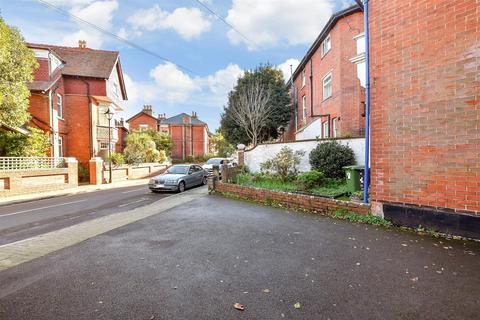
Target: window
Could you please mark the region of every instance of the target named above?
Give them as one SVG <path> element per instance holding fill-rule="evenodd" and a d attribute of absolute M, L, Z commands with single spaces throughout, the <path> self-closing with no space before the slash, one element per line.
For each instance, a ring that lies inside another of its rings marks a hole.
<path fill-rule="evenodd" d="M 107 142 L 100 142 L 100 149 L 103 150 L 108 150 L 109 143 Z M 116 144 L 112 142 L 110 146 L 110 150 L 114 150 L 115 145 Z"/>
<path fill-rule="evenodd" d="M 332 121 L 333 136 L 335 139 L 338 135 L 338 118 L 334 118 Z"/>
<path fill-rule="evenodd" d="M 149 129 L 149 125 L 147 124 L 139 124 L 139 128 L 142 130 Z"/>
<path fill-rule="evenodd" d="M 322 83 L 323 81 L 323 100 L 325 100 L 331 97 L 332 95 L 332 74 L 330 73 L 324 77 Z"/>
<path fill-rule="evenodd" d="M 359 55 L 365 53 L 365 37 L 364 33 L 362 33 L 354 37 L 354 39 L 356 42 L 356 51 L 357 55 Z"/>
<path fill-rule="evenodd" d="M 322 57 L 326 55 L 331 49 L 331 38 L 329 34 L 324 40 L 321 45 L 321 53 Z"/>
<path fill-rule="evenodd" d="M 302 89 L 305 86 L 306 82 L 306 75 L 305 68 L 302 72 L 301 77 L 302 77 L 301 82 Z"/>
<path fill-rule="evenodd" d="M 327 120 L 325 123 L 324 121 L 322 125 L 323 129 L 323 138 L 328 138 L 329 136 L 329 124 Z"/>
<path fill-rule="evenodd" d="M 305 94 L 302 98 L 302 120 L 304 126 L 306 123 L 307 110 L 306 103 L 306 97 Z"/>
<path fill-rule="evenodd" d="M 113 85 L 113 92 L 116 98 L 117 97 L 118 99 L 119 95 L 119 88 L 118 84 L 114 82 Z"/>
<path fill-rule="evenodd" d="M 63 105 L 62 96 L 59 94 L 57 94 L 57 115 L 58 117 L 63 119 Z"/>
<path fill-rule="evenodd" d="M 59 136 L 58 139 L 58 156 L 60 157 L 64 157 L 63 142 L 63 138 Z"/>

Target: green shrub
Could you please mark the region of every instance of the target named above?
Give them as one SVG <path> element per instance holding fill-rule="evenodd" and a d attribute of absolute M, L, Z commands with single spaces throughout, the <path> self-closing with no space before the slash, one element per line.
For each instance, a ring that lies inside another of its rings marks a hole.
<path fill-rule="evenodd" d="M 322 172 L 314 170 L 300 174 L 297 178 L 297 182 L 300 189 L 305 191 L 309 190 L 313 188 L 322 186 L 325 182 L 326 181 L 325 176 Z"/>
<path fill-rule="evenodd" d="M 187 163 L 193 163 L 195 162 L 195 158 L 192 156 L 190 155 L 186 157 L 185 158 L 184 162 Z"/>
<path fill-rule="evenodd" d="M 79 162 L 78 165 L 78 178 L 79 182 L 89 182 L 89 172 L 86 166 L 83 164 Z"/>
<path fill-rule="evenodd" d="M 306 153 L 302 150 L 293 152 L 293 150 L 285 146 L 274 156 L 274 157 L 260 164 L 261 171 L 263 172 L 276 174 L 283 182 L 291 180 L 295 178 L 298 172 L 297 168 L 300 163 L 302 156 Z"/>
<path fill-rule="evenodd" d="M 332 142 L 319 143 L 316 148 L 312 150 L 309 156 L 310 164 L 313 169 L 323 172 L 326 177 L 337 179 L 344 179 L 345 175 L 343 167 L 356 164 L 355 155 L 352 149 L 348 146 L 342 145 L 335 141 L 330 141 Z"/>
<path fill-rule="evenodd" d="M 123 155 L 123 154 L 115 152 L 114 151 L 111 155 L 112 164 L 115 165 L 121 165 L 125 163 L 125 161 Z"/>
<path fill-rule="evenodd" d="M 19 157 L 32 157 L 36 156 L 45 157 L 50 146 L 49 135 L 40 129 L 29 127 L 29 134 L 24 134 L 13 132 L 0 132 L 0 156 Z"/>

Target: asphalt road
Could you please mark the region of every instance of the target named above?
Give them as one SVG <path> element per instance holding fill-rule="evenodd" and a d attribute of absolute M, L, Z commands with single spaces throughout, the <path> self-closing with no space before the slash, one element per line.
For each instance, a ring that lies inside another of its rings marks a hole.
<path fill-rule="evenodd" d="M 0 319 L 155 319 L 447 319 L 477 319 L 480 312 L 480 248 L 476 243 L 441 239 L 336 220 L 317 215 L 303 214 L 212 196 L 204 196 L 164 212 L 100 235 L 73 246 L 13 268 L 0 272 Z M 233 309 L 234 302 L 245 305 L 244 312 Z"/>
<path fill-rule="evenodd" d="M 117 212 L 121 210 L 123 211 L 147 205 L 164 197 L 171 195 L 171 193 L 151 193 L 146 185 L 142 186 L 133 186 L 58 197 L 33 201 L 10 205 L 0 206 L 0 245 L 19 240 L 68 226 L 91 219 Z"/>

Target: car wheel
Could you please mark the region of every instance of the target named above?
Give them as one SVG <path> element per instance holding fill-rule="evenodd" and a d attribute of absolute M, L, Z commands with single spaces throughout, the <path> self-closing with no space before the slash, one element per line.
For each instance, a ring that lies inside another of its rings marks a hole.
<path fill-rule="evenodd" d="M 180 192 L 180 193 L 185 191 L 185 182 L 181 181 L 178 186 L 178 192 Z"/>
<path fill-rule="evenodd" d="M 207 183 L 207 177 L 204 177 L 202 181 L 202 185 L 206 185 Z"/>

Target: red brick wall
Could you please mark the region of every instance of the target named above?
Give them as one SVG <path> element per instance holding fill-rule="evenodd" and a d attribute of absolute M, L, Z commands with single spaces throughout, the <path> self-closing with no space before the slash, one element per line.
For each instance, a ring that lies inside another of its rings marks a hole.
<path fill-rule="evenodd" d="M 183 159 L 183 153 L 186 157 L 193 154 L 194 157 L 202 156 L 205 155 L 205 148 L 204 150 L 205 139 L 209 139 L 205 135 L 204 130 L 205 132 L 204 126 L 196 125 L 192 126 L 174 125 L 170 125 L 169 130 L 173 140 L 174 144 L 172 151 L 172 159 Z"/>
<path fill-rule="evenodd" d="M 217 182 L 215 186 L 215 192 L 233 194 L 242 198 L 245 199 L 263 203 L 274 201 L 282 204 L 290 208 L 299 209 L 323 213 L 340 209 L 344 209 L 353 212 L 364 215 L 368 215 L 370 212 L 370 206 L 365 204 L 347 201 L 343 201 L 327 198 L 277 191 L 243 186 L 227 183 Z"/>
<path fill-rule="evenodd" d="M 39 67 L 34 73 L 34 79 L 37 80 L 41 80 L 45 81 L 49 79 L 49 60 L 44 58 L 37 58 L 37 61 L 39 65 Z"/>
<path fill-rule="evenodd" d="M 205 130 L 203 126 L 194 126 L 193 129 L 193 153 L 195 157 L 205 155 L 205 134 Z"/>
<path fill-rule="evenodd" d="M 69 94 L 81 94 L 86 95 L 88 90 L 85 82 L 78 78 L 74 77 L 66 76 L 64 79 L 64 83 L 65 91 Z M 90 86 L 90 95 L 106 96 L 106 80 L 102 79 L 85 78 L 82 80 L 86 80 Z"/>
<path fill-rule="evenodd" d="M 64 98 L 66 107 L 64 111 L 64 117 L 68 125 L 68 137 L 66 143 L 65 155 L 75 157 L 79 162 L 88 167 L 88 162 L 91 157 L 90 124 L 90 119 L 89 100 L 87 96 L 79 95 L 70 95 L 66 94 Z"/>
<path fill-rule="evenodd" d="M 28 112 L 36 117 L 32 118 L 29 124 L 34 127 L 41 129 L 45 131 L 49 131 L 50 116 L 49 111 L 49 101 L 48 94 L 32 93 L 29 99 L 29 105 Z M 34 119 L 38 118 L 39 120 Z"/>
<path fill-rule="evenodd" d="M 157 130 L 157 119 L 153 118 L 152 117 L 142 113 L 138 116 L 128 121 L 130 129 L 131 130 L 136 130 L 140 129 L 140 124 L 146 124 L 148 125 L 150 129 Z"/>
<path fill-rule="evenodd" d="M 415 1 L 393 0 L 370 0 L 372 106 L 371 104 L 371 146 L 372 190 L 371 197 L 373 201 L 421 205 L 452 209 L 480 214 L 480 76 L 480 2 L 472 0 L 423 0 Z"/>
<path fill-rule="evenodd" d="M 365 126 L 365 120 L 361 115 L 363 111 L 362 104 L 364 93 L 357 75 L 356 65 L 348 60 L 356 55 L 356 41 L 352 38 L 363 32 L 363 13 L 357 12 L 340 19 L 330 32 L 332 49 L 322 58 L 320 47 L 315 51 L 305 67 L 306 77 L 305 86 L 302 88 L 302 77 L 301 70 L 294 79 L 294 85 L 297 90 L 297 124 L 299 131 L 302 127 L 302 97 L 306 97 L 307 114 L 306 125 L 319 118 L 311 116 L 311 94 L 310 75 L 312 74 L 310 65 L 312 61 L 313 77 L 313 111 L 315 115 L 322 114 L 330 114 L 331 118 L 341 117 L 338 123 L 338 132 L 340 136 L 350 135 L 355 136 L 362 136 Z M 332 75 L 332 96 L 323 101 L 323 79 L 330 71 Z M 291 140 L 294 136 L 295 125 L 292 119 L 286 133 L 286 139 Z M 329 136 L 333 135 L 332 123 Z M 327 117 L 323 117 L 322 122 L 327 121 Z M 322 134 L 320 127 L 318 134 Z"/>
<path fill-rule="evenodd" d="M 171 157 L 174 159 L 183 159 L 183 126 L 179 125 L 170 125 L 169 130 L 171 136 L 174 144 Z"/>
<path fill-rule="evenodd" d="M 115 146 L 115 152 L 122 153 L 123 153 L 124 150 L 126 146 L 126 138 L 128 134 L 128 130 L 122 127 L 117 127 L 118 131 L 118 140 Z"/>

